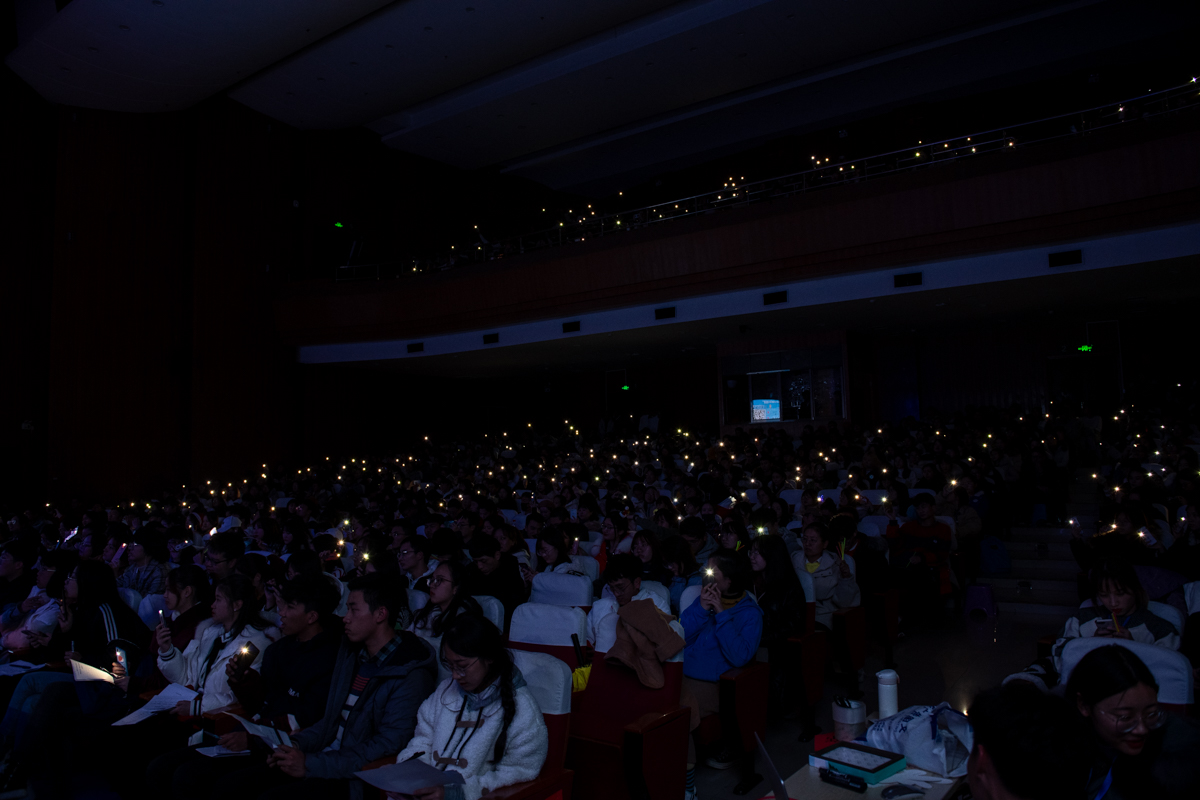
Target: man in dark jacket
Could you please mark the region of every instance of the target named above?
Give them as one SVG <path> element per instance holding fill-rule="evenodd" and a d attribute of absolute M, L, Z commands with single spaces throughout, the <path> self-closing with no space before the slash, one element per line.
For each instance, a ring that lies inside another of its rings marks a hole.
<path fill-rule="evenodd" d="M 404 607 L 405 597 L 382 574 L 376 573 L 352 580 L 344 620 L 345 636 L 336 660 L 323 719 L 293 736 L 293 746 L 277 746 L 265 765 L 234 773 L 217 784 L 213 796 L 224 798 L 269 798 L 276 800 L 303 798 L 363 798 L 363 784 L 352 776 L 373 761 L 397 754 L 414 734 L 418 708 L 435 687 L 437 673 L 434 652 L 425 642 L 409 632 L 395 633 L 393 626 L 397 613 Z"/>
<path fill-rule="evenodd" d="M 467 586 L 471 596 L 492 596 L 504 606 L 504 630 L 506 630 L 516 607 L 528 599 L 528 590 L 515 557 L 510 554 L 501 553 L 498 541 L 493 536 L 476 536 L 471 543 L 469 550 L 473 564 L 468 570 Z"/>

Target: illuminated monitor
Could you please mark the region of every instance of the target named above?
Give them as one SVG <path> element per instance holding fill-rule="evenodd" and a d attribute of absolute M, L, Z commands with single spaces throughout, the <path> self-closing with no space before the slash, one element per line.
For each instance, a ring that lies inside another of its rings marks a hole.
<path fill-rule="evenodd" d="M 752 419 L 754 422 L 777 421 L 781 419 L 781 406 L 779 400 L 769 399 L 754 399 L 752 402 Z"/>

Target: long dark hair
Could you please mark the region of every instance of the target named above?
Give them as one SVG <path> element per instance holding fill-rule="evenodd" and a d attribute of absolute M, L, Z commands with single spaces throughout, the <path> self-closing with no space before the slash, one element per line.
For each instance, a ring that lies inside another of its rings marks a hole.
<path fill-rule="evenodd" d="M 180 597 L 184 588 L 189 587 L 193 589 L 194 607 L 200 607 L 207 609 L 211 606 L 212 596 L 212 587 L 203 568 L 194 564 L 185 564 L 168 572 L 166 581 L 168 590 Z"/>
<path fill-rule="evenodd" d="M 571 563 L 568 540 L 561 528 L 554 526 L 545 526 L 537 537 L 539 543 L 543 542 L 556 549 L 557 553 L 557 560 L 552 564 L 548 564 L 542 560 L 541 555 L 537 556 L 537 572 L 543 572 L 548 567 L 553 568 L 565 563 Z"/>
<path fill-rule="evenodd" d="M 77 604 L 80 609 L 95 609 L 106 604 L 114 607 L 122 602 L 119 595 L 116 580 L 110 567 L 101 561 L 82 560 L 74 566 L 77 588 Z"/>
<path fill-rule="evenodd" d="M 1152 673 L 1140 658 L 1129 649 L 1118 645 L 1108 645 L 1091 650 L 1078 662 L 1068 681 L 1065 695 L 1068 701 L 1080 702 L 1090 707 L 1104 699 L 1124 692 L 1140 683 L 1151 687 L 1157 691 L 1159 687 Z"/>
<path fill-rule="evenodd" d="M 442 660 L 445 665 L 445 649 L 448 648 L 460 656 L 492 661 L 484 686 L 498 680 L 503 714 L 502 727 L 494 748 L 492 764 L 500 762 L 507 744 L 507 732 L 515 714 L 515 701 L 513 683 L 514 665 L 499 630 L 489 621 L 476 614 L 460 614 L 446 629 L 442 643 Z"/>
<path fill-rule="evenodd" d="M 482 614 L 481 606 L 470 595 L 465 585 L 466 569 L 456 561 L 444 561 L 439 563 L 438 569 L 444 567 L 450 571 L 452 582 L 455 588 L 454 596 L 444 613 L 438 608 L 439 616 L 430 623 L 428 621 L 437 605 L 430 601 L 413 616 L 412 628 L 419 628 L 428 624 L 431 632 L 435 636 L 443 636 L 446 629 L 456 618 L 465 612 Z"/>
<path fill-rule="evenodd" d="M 269 625 L 259 614 L 260 606 L 252 581 L 243 575 L 234 573 L 221 580 L 214 588 L 214 592 L 219 591 L 223 592 L 231 605 L 239 600 L 242 604 L 231 630 L 235 638 L 248 626 L 261 631 Z"/>
<path fill-rule="evenodd" d="M 803 594 L 802 587 L 791 560 L 786 544 L 779 535 L 763 535 L 754 539 L 750 547 L 761 555 L 766 564 L 763 575 L 768 591 L 776 592 L 780 597 L 784 597 L 794 590 Z"/>

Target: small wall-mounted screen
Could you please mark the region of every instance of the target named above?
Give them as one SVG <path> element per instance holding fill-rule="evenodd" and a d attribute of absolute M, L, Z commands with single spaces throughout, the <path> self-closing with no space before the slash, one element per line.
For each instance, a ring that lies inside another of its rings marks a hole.
<path fill-rule="evenodd" d="M 754 422 L 767 421 L 775 421 L 781 419 L 781 408 L 779 400 L 769 399 L 756 399 L 752 401 L 752 419 Z"/>

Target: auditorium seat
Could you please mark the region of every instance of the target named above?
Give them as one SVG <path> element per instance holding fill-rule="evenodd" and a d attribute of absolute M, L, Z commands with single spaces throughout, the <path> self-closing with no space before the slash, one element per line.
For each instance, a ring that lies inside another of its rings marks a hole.
<path fill-rule="evenodd" d="M 677 800 L 683 796 L 687 757 L 690 710 L 680 705 L 682 681 L 682 662 L 664 663 L 664 686 L 660 689 L 650 689 L 642 685 L 632 670 L 607 664 L 603 654 L 595 654 L 587 689 L 574 695 L 567 765 L 577 776 L 575 787 L 577 797 L 587 800 L 622 800 L 626 798 Z"/>

